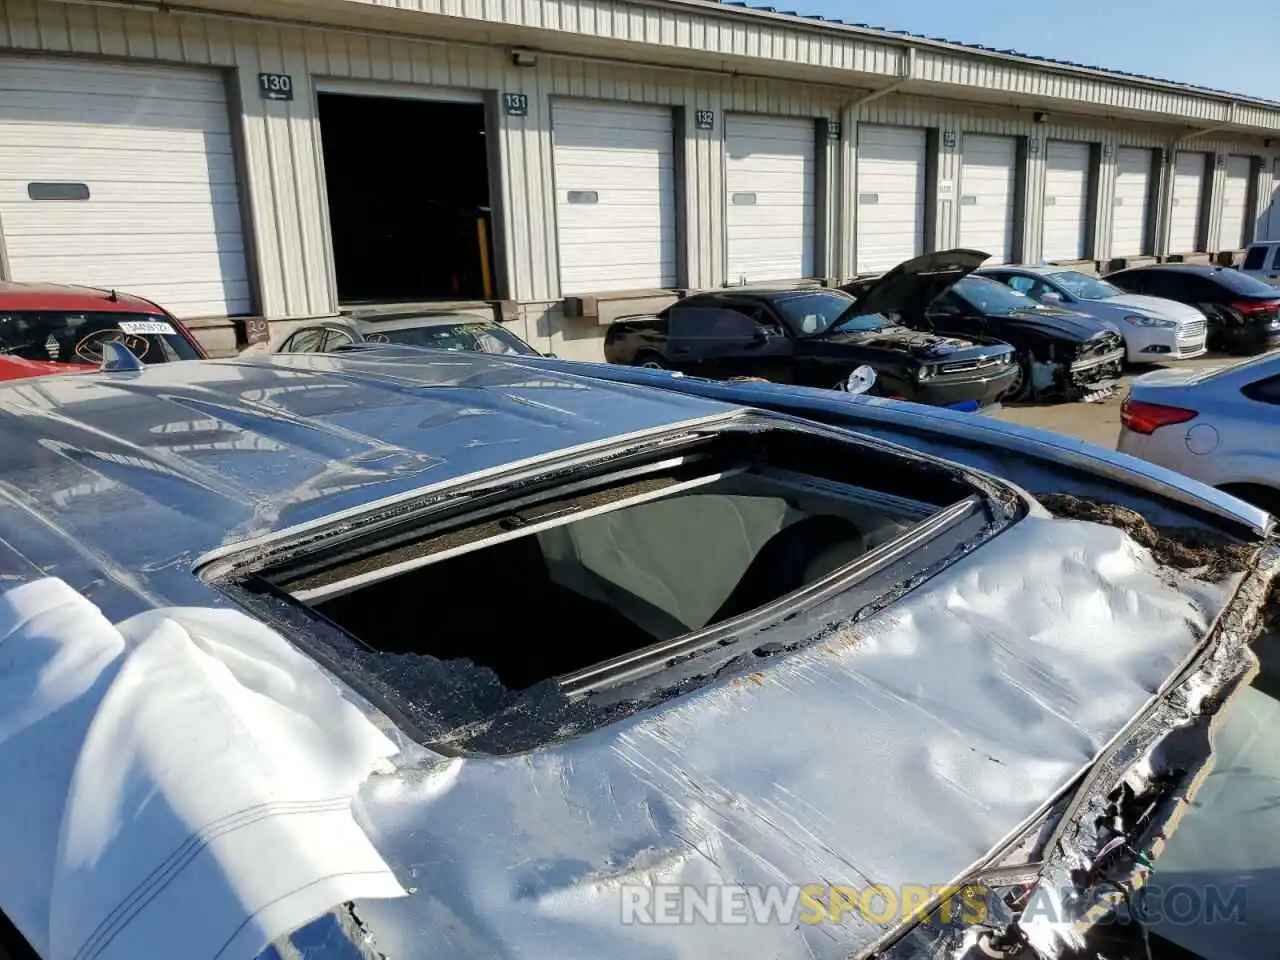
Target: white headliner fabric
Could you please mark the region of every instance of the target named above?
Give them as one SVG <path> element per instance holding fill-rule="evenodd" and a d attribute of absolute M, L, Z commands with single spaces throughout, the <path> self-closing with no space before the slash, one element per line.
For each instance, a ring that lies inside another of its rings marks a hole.
<path fill-rule="evenodd" d="M 405 892 L 351 814 L 351 800 L 359 785 L 396 750 L 391 741 L 340 694 L 318 668 L 268 628 L 237 611 L 195 608 L 152 610 L 113 627 L 98 609 L 58 579 L 43 579 L 0 594 L 0 882 L 0 906 L 48 960 L 137 960 L 144 957 L 237 958 L 255 956 L 271 941 L 347 900 L 405 896 Z"/>

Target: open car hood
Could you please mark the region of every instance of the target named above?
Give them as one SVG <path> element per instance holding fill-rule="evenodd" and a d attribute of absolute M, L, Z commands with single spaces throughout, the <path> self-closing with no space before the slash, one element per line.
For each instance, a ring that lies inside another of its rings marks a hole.
<path fill-rule="evenodd" d="M 865 315 L 898 313 L 908 315 L 920 313 L 957 282 L 979 268 L 991 255 L 976 250 L 953 249 L 931 253 L 903 262 L 868 285 L 853 283 L 841 288 L 859 298 L 856 307 L 848 313 L 848 317 Z"/>

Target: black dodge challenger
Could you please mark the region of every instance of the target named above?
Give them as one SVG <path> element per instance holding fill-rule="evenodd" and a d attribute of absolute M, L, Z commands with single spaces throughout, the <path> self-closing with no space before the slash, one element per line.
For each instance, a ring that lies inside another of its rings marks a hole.
<path fill-rule="evenodd" d="M 958 338 L 909 329 L 890 315 L 906 311 L 931 283 L 927 277 L 895 270 L 868 287 L 859 299 L 834 289 L 773 289 L 747 288 L 701 293 L 682 299 L 656 315 L 627 317 L 612 324 L 607 331 L 604 350 L 607 361 L 618 364 L 665 368 L 712 379 L 755 377 L 781 383 L 841 389 L 853 369 L 867 364 L 877 371 L 874 393 L 934 405 L 972 404 L 987 406 L 999 400 L 1019 378 L 1011 347 L 985 337 Z"/>

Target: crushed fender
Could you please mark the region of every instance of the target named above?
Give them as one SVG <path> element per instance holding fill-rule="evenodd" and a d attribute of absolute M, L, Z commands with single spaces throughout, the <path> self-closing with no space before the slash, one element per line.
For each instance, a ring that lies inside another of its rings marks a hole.
<path fill-rule="evenodd" d="M 1121 528 L 1136 542 L 1150 550 L 1158 563 L 1180 570 L 1190 572 L 1199 579 L 1214 583 L 1220 582 L 1228 576 L 1249 569 L 1257 552 L 1256 545 L 1241 544 L 1200 530 L 1185 528 L 1159 530 L 1151 525 L 1141 514 L 1129 508 L 1105 502 L 1081 498 L 1067 494 L 1041 494 L 1036 498 L 1049 512 L 1058 517 L 1082 520 Z"/>

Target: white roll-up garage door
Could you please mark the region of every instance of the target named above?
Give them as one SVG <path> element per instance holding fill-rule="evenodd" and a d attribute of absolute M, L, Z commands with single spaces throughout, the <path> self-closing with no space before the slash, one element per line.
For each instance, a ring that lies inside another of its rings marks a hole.
<path fill-rule="evenodd" d="M 1172 206 L 1169 228 L 1168 253 L 1196 252 L 1198 245 L 1201 204 L 1205 166 L 1205 154 L 1200 152 L 1178 152 L 1175 158 Z"/>
<path fill-rule="evenodd" d="M 1246 244 L 1245 234 L 1250 177 L 1252 173 L 1252 163 L 1250 158 L 1242 156 L 1229 156 L 1226 161 L 1218 250 L 1241 250 Z"/>
<path fill-rule="evenodd" d="M 989 253 L 988 265 L 1006 263 L 1013 257 L 1014 225 L 1017 180 L 1016 169 L 1016 141 L 1010 137 L 965 134 L 964 138 L 960 179 L 958 213 L 960 246 Z"/>
<path fill-rule="evenodd" d="M 1146 234 L 1151 192 L 1151 174 L 1153 155 L 1150 149 L 1121 147 L 1116 150 L 1116 174 L 1112 221 L 1111 257 L 1139 256 L 1146 253 Z"/>
<path fill-rule="evenodd" d="M 924 252 L 924 220 L 926 181 L 926 133 L 923 129 L 862 125 L 858 129 L 856 201 L 856 268 L 859 273 L 883 271 Z"/>
<path fill-rule="evenodd" d="M 815 275 L 816 199 L 816 128 L 813 120 L 739 115 L 728 115 L 725 122 L 727 208 L 726 213 L 727 253 L 727 281 L 753 283 L 808 278 Z"/>
<path fill-rule="evenodd" d="M 152 299 L 182 318 L 246 314 L 251 308 L 232 138 L 223 78 L 217 71 L 0 56 L 0 220 L 10 272 L 13 280 L 73 283 L 117 289 Z"/>
<path fill-rule="evenodd" d="M 604 102 L 560 101 L 553 104 L 554 167 L 561 295 L 674 287 L 677 280 L 676 237 L 676 202 L 672 112 L 668 108 Z"/>
<path fill-rule="evenodd" d="M 1085 259 L 1090 253 L 1085 249 L 1089 223 L 1089 193 L 1090 149 L 1088 144 L 1049 140 L 1046 147 L 1045 191 L 1043 222 L 1042 260 L 1065 261 Z"/>

